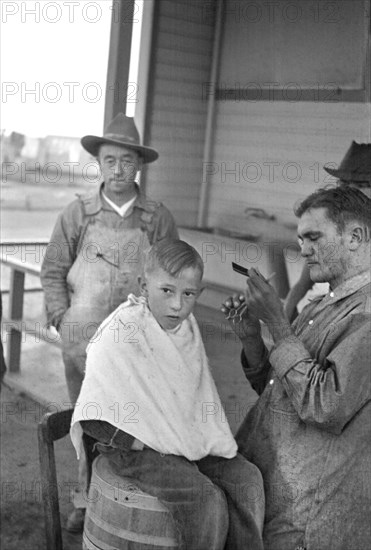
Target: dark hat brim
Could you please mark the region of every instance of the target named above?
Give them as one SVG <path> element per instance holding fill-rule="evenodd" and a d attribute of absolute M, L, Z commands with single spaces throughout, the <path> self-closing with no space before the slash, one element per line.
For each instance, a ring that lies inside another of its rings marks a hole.
<path fill-rule="evenodd" d="M 85 150 L 95 157 L 98 156 L 100 147 L 105 144 L 118 145 L 130 149 L 135 150 L 139 154 L 142 159 L 144 163 L 149 163 L 153 162 L 158 159 L 159 155 L 157 151 L 149 147 L 143 146 L 129 142 L 117 140 L 101 137 L 90 135 L 86 135 L 81 140 L 81 144 Z"/>
<path fill-rule="evenodd" d="M 370 182 L 371 178 L 370 174 L 365 174 L 338 169 L 333 169 L 324 167 L 324 170 L 332 176 L 336 178 L 344 181 L 365 182 Z"/>

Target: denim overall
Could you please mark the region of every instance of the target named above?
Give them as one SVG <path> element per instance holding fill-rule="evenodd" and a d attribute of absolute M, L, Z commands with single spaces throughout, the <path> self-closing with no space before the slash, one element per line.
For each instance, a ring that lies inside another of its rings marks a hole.
<path fill-rule="evenodd" d="M 66 377 L 70 396 L 74 403 L 79 394 L 85 366 L 86 348 L 91 337 L 99 338 L 98 328 L 102 321 L 124 301 L 129 293 L 139 294 L 138 274 L 140 276 L 143 263 L 143 251 L 149 247 L 148 235 L 140 228 L 127 229 L 121 217 L 115 227 L 108 227 L 103 219 L 102 210 L 89 221 L 80 240 L 78 255 L 67 277 L 70 299 L 70 306 L 63 318 L 61 325 L 62 351 L 66 370 Z"/>

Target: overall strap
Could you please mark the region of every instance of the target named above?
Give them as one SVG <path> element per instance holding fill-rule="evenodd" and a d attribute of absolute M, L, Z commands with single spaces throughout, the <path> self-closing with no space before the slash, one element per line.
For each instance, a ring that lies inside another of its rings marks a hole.
<path fill-rule="evenodd" d="M 82 227 L 77 244 L 76 249 L 76 257 L 77 257 L 82 247 L 83 242 L 87 228 L 91 220 L 91 216 L 99 212 L 101 208 L 101 204 L 99 198 L 99 192 L 82 195 L 77 195 L 81 209 L 82 215 Z"/>

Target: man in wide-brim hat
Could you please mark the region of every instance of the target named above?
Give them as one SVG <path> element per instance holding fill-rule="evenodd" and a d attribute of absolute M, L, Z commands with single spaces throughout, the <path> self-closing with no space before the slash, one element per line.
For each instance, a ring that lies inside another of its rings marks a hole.
<path fill-rule="evenodd" d="M 344 157 L 339 167 L 335 169 L 324 167 L 327 172 L 338 179 L 343 183 L 347 183 L 349 185 L 353 184 L 360 187 L 369 187 L 371 184 L 371 143 L 359 144 L 352 140 L 352 143 Z"/>
<path fill-rule="evenodd" d="M 44 290 L 48 324 L 56 328 L 61 336 L 67 385 L 71 402 L 75 403 L 80 390 L 84 372 L 87 344 L 105 318 L 127 299 L 129 293 L 139 294 L 138 277 L 142 271 L 143 251 L 153 243 L 166 238 L 179 238 L 173 217 L 163 204 L 148 199 L 141 193 L 135 179 L 143 164 L 155 161 L 158 157 L 157 151 L 141 144 L 134 119 L 119 113 L 105 129 L 103 137 L 87 135 L 81 141 L 83 147 L 97 159 L 104 179 L 97 191 L 79 197 L 66 207 L 58 218 L 42 264 L 41 279 Z M 86 502 L 79 491 L 74 496 L 75 509 L 67 523 L 67 530 L 82 531 Z M 82 469 L 80 464 L 79 481 L 84 485 Z"/>
<path fill-rule="evenodd" d="M 143 163 L 150 163 L 158 159 L 158 152 L 154 149 L 140 144 L 140 137 L 133 118 L 126 116 L 120 112 L 106 128 L 103 137 L 99 137 L 91 135 L 86 135 L 81 139 L 81 143 L 85 149 L 94 157 L 99 157 L 99 150 L 102 145 L 117 145 L 131 150 L 137 152 Z"/>

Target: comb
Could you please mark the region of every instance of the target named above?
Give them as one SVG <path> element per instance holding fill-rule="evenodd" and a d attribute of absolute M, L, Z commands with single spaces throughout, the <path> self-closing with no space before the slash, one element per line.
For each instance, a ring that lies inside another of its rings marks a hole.
<path fill-rule="evenodd" d="M 248 276 L 248 269 L 234 262 L 232 262 L 232 267 L 234 271 L 242 275 L 247 276 Z"/>

